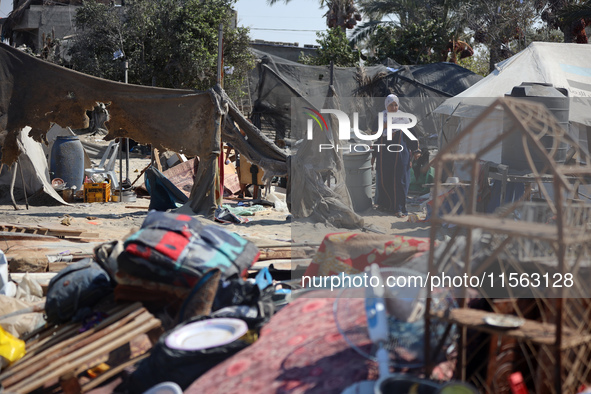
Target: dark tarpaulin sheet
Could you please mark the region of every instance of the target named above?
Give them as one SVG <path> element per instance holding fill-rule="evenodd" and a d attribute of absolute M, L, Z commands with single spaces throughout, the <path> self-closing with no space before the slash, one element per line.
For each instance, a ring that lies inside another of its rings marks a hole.
<path fill-rule="evenodd" d="M 341 150 L 333 148 L 319 153 L 317 149 L 322 144 L 330 144 L 330 140 L 335 141 L 334 132 L 335 119 L 330 115 L 327 116 L 328 128 L 327 133 L 315 132 L 311 140 L 303 139 L 295 155 L 290 156 L 290 170 L 291 180 L 288 187 L 288 203 L 294 219 L 303 219 L 310 218 L 317 222 L 328 223 L 338 228 L 356 229 L 365 227 L 363 218 L 354 212 L 350 195 L 346 185 L 345 178 L 344 164 Z M 329 87 L 324 108 L 340 109 L 340 101 L 333 88 Z M 327 184 L 328 179 L 334 180 L 332 187 Z"/>
<path fill-rule="evenodd" d="M 291 138 L 296 140 L 303 137 L 290 130 L 291 118 L 291 99 L 295 97 L 306 98 L 316 109 L 321 108 L 330 84 L 330 68 L 326 66 L 309 66 L 294 62 L 256 50 L 252 50 L 260 61 L 249 79 L 253 109 L 251 117 L 257 127 L 276 130 L 276 139 Z M 371 97 L 385 97 L 389 94 L 393 93 L 400 97 L 409 97 L 416 98 L 453 97 L 479 81 L 482 77 L 460 66 L 450 63 L 440 63 L 411 66 L 403 66 L 391 61 L 388 66 L 380 65 L 362 68 L 348 67 L 334 67 L 332 84 L 337 96 L 342 98 L 364 95 Z M 411 113 L 415 108 L 406 108 Z"/>
<path fill-rule="evenodd" d="M 111 103 L 109 109 L 111 118 L 107 125 L 109 132 L 105 139 L 109 140 L 119 137 L 127 137 L 144 144 L 152 144 L 155 148 L 183 153 L 190 156 L 199 156 L 200 164 L 188 204 L 193 213 L 212 217 L 215 207 L 215 168 L 220 150 L 221 123 L 227 123 L 224 119 L 228 108 L 235 108 L 221 88 L 217 87 L 206 92 L 148 87 L 109 81 L 79 73 L 38 59 L 6 45 L 0 43 L 0 144 L 2 148 L 2 163 L 12 164 L 19 155 L 17 140 L 18 133 L 26 126 L 31 126 L 30 136 L 39 141 L 45 140 L 45 135 L 54 122 L 62 127 L 81 128 L 86 126 L 85 110 L 94 108 L 97 102 Z M 286 172 L 285 155 L 280 152 L 255 127 L 247 129 L 249 136 L 250 155 L 264 167 L 265 163 L 272 161 L 277 165 L 269 172 Z M 238 144 L 237 150 L 245 150 L 244 144 Z"/>

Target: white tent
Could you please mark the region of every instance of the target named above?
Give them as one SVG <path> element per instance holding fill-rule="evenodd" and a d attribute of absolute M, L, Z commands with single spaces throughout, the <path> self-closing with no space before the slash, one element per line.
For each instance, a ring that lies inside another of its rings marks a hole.
<path fill-rule="evenodd" d="M 497 98 L 511 93 L 512 88 L 526 82 L 532 82 L 552 84 L 555 88 L 564 88 L 568 90 L 570 106 L 569 111 L 569 133 L 587 151 L 591 142 L 591 45 L 557 43 L 535 42 L 522 51 L 497 65 L 495 70 L 488 76 L 458 95 L 447 100 L 434 111 L 438 122 L 439 147 L 442 147 L 464 128 Z M 457 153 L 474 152 L 495 138 L 503 129 L 503 114 L 499 111 L 482 122 L 470 137 L 462 141 Z M 484 159 L 501 164 L 501 147 L 487 153 Z"/>

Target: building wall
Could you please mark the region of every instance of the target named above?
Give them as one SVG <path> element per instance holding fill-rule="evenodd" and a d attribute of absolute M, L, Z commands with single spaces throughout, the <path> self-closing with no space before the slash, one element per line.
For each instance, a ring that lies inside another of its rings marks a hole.
<path fill-rule="evenodd" d="M 269 54 L 287 59 L 291 61 L 298 62 L 299 60 L 300 52 L 307 56 L 315 56 L 317 51 L 315 46 L 308 46 L 300 47 L 298 43 L 274 43 L 258 40 L 250 43 L 252 48 L 256 49 Z"/>
<path fill-rule="evenodd" d="M 39 53 L 43 47 L 43 35 L 51 37 L 53 33 L 57 39 L 62 39 L 76 34 L 74 22 L 76 11 L 79 6 L 75 5 L 55 6 L 32 5 L 25 12 L 21 21 L 14 29 L 13 37 L 15 46 L 19 46 L 24 44 L 31 48 L 35 53 Z M 280 43 L 257 40 L 251 43 L 252 47 L 261 51 L 293 61 L 298 62 L 301 53 L 310 56 L 315 56 L 316 52 L 316 46 L 311 45 L 307 45 L 300 47 L 298 43 Z"/>
<path fill-rule="evenodd" d="M 43 35 L 51 37 L 53 32 L 55 37 L 60 39 L 75 34 L 74 19 L 78 6 L 66 5 L 68 6 L 53 6 L 31 5 L 30 9 L 26 10 L 21 21 L 14 29 L 13 37 L 15 46 L 19 46 L 24 44 L 32 48 L 34 52 L 39 53 L 43 46 L 42 39 Z"/>

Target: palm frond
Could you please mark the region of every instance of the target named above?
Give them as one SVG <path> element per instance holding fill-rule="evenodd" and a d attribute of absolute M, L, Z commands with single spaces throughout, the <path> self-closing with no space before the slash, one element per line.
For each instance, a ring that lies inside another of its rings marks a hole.
<path fill-rule="evenodd" d="M 400 12 L 405 10 L 405 6 L 406 1 L 402 0 L 361 0 L 359 3 L 360 9 L 363 14 L 372 19 L 382 19 L 384 16 L 392 14 L 397 14 Z"/>
<path fill-rule="evenodd" d="M 350 42 L 354 45 L 358 45 L 365 40 L 371 36 L 379 26 L 389 25 L 395 23 L 387 21 L 372 20 L 359 25 L 358 25 L 353 31 L 350 37 Z"/>
<path fill-rule="evenodd" d="M 282 0 L 267 0 L 267 4 L 271 6 L 281 1 Z M 282 1 L 286 4 L 290 2 L 290 0 L 284 0 Z"/>
<path fill-rule="evenodd" d="M 378 97 L 382 92 L 383 83 L 383 79 L 388 76 L 388 72 L 380 72 L 372 77 L 366 75 L 364 67 L 358 67 L 354 78 L 356 80 L 358 87 L 353 91 L 353 95 L 357 97 Z"/>
<path fill-rule="evenodd" d="M 582 3 L 570 5 L 566 7 L 559 13 L 559 17 L 565 21 L 565 22 L 570 23 L 584 19 L 586 20 L 591 19 L 591 0 L 588 0 Z"/>

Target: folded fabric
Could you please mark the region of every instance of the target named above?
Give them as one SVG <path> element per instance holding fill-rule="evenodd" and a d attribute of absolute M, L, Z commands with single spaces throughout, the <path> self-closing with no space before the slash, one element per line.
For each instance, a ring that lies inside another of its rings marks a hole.
<path fill-rule="evenodd" d="M 222 279 L 235 275 L 242 275 L 258 258 L 258 247 L 234 233 L 227 231 L 216 225 L 204 225 L 196 219 L 186 215 L 154 211 L 149 213 L 140 230 L 128 238 L 124 243 L 124 249 L 117 259 L 120 270 L 137 277 L 184 287 L 194 287 L 201 277 L 213 269 L 221 270 Z"/>
<path fill-rule="evenodd" d="M 264 211 L 267 209 L 261 205 L 255 205 L 247 207 L 245 206 L 239 206 L 233 207 L 229 205 L 225 204 L 221 207 L 227 209 L 231 212 L 236 215 L 243 216 L 254 216 L 256 212 Z"/>

